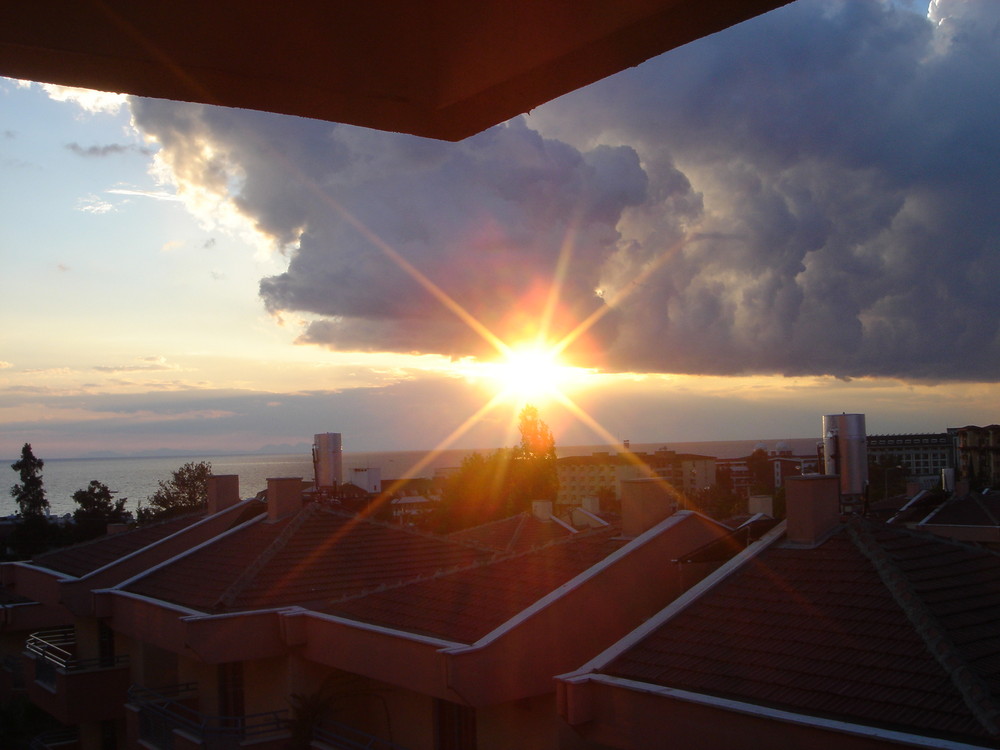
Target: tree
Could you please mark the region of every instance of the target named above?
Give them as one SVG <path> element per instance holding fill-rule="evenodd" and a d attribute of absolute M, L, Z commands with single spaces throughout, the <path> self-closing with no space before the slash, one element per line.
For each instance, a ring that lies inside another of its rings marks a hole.
<path fill-rule="evenodd" d="M 73 494 L 72 498 L 78 507 L 74 512 L 74 520 L 78 526 L 87 527 L 87 531 L 97 531 L 101 534 L 108 523 L 117 523 L 124 520 L 125 513 L 124 508 L 127 498 L 114 499 L 112 491 L 104 484 L 96 480 L 91 480 L 87 488 L 78 490 Z"/>
<path fill-rule="evenodd" d="M 529 404 L 522 409 L 519 416 L 520 443 L 513 451 L 514 465 L 512 495 L 510 501 L 511 509 L 514 513 L 529 509 L 529 503 L 534 500 L 555 500 L 558 488 L 555 444 L 551 431 L 545 422 L 541 420 L 535 407 Z"/>
<path fill-rule="evenodd" d="M 11 494 L 17 503 L 21 516 L 26 519 L 33 518 L 44 518 L 49 507 L 44 488 L 41 473 L 45 461 L 35 457 L 30 444 L 25 442 L 21 452 L 21 458 L 10 466 L 19 473 L 21 482 L 13 485 L 11 489 Z"/>
<path fill-rule="evenodd" d="M 473 453 L 466 457 L 457 471 L 447 481 L 442 492 L 442 500 L 431 522 L 436 530 L 443 533 L 500 519 L 531 509 L 530 503 L 534 500 L 554 500 L 558 487 L 555 446 L 551 432 L 534 407 L 529 405 L 521 411 L 519 420 L 520 442 L 515 448 L 502 448 L 488 454 Z"/>
<path fill-rule="evenodd" d="M 188 462 L 173 472 L 170 480 L 161 480 L 155 493 L 147 498 L 148 508 L 139 507 L 137 514 L 139 523 L 144 523 L 154 520 L 159 520 L 199 510 L 207 506 L 208 490 L 208 479 L 212 473 L 211 462 Z"/>
<path fill-rule="evenodd" d="M 752 479 L 750 494 L 771 494 L 774 490 L 774 477 L 773 470 L 766 451 L 758 447 L 746 460 L 747 466 Z"/>

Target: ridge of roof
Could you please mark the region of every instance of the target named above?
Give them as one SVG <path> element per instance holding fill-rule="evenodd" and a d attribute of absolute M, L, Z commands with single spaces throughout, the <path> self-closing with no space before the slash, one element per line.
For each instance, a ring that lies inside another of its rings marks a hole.
<path fill-rule="evenodd" d="M 856 516 L 846 524 L 847 535 L 855 545 L 872 563 L 880 578 L 942 669 L 949 675 L 954 686 L 976 718 L 991 735 L 1000 734 L 1000 704 L 993 700 L 988 685 L 977 675 L 949 635 L 947 630 L 922 599 L 903 570 L 892 556 L 875 538 L 869 523 Z"/>
<path fill-rule="evenodd" d="M 313 502 L 303 508 L 285 527 L 277 536 L 239 575 L 233 582 L 219 597 L 216 602 L 216 606 L 232 606 L 241 593 L 247 588 L 256 576 L 280 550 L 284 548 L 292 536 L 301 528 L 303 524 L 315 515 L 319 506 Z"/>

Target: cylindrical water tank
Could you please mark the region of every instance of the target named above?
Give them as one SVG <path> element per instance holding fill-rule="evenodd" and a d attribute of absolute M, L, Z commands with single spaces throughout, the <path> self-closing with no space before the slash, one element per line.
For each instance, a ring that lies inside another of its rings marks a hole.
<path fill-rule="evenodd" d="M 840 476 L 841 495 L 863 495 L 868 481 L 868 471 L 865 414 L 843 414 L 823 416 L 823 438 L 825 469 L 826 475 L 835 474 Z"/>
<path fill-rule="evenodd" d="M 314 435 L 313 454 L 313 460 L 315 476 L 315 487 L 320 488 L 338 488 L 343 484 L 342 461 L 342 441 L 340 433 L 323 433 Z"/>

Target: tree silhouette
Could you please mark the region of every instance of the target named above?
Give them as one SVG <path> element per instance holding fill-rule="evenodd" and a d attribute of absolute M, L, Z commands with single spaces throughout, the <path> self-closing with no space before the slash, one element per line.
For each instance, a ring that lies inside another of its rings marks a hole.
<path fill-rule="evenodd" d="M 207 506 L 208 492 L 208 479 L 212 473 L 211 462 L 188 462 L 173 472 L 170 480 L 161 480 L 155 493 L 147 498 L 148 508 L 139 507 L 137 513 L 139 523 L 163 519 L 203 509 Z"/>
<path fill-rule="evenodd" d="M 114 499 L 112 491 L 104 484 L 96 480 L 91 480 L 87 488 L 77 490 L 71 497 L 78 506 L 73 515 L 81 538 L 87 538 L 103 534 L 108 523 L 117 523 L 123 521 L 125 516 L 124 508 L 127 498 Z"/>
<path fill-rule="evenodd" d="M 42 477 L 43 460 L 35 457 L 30 444 L 26 442 L 22 449 L 20 459 L 11 464 L 11 468 L 18 472 L 21 481 L 11 487 L 11 494 L 14 498 L 18 506 L 20 514 L 26 519 L 31 518 L 43 518 L 49 508 L 49 504 L 45 494 Z"/>

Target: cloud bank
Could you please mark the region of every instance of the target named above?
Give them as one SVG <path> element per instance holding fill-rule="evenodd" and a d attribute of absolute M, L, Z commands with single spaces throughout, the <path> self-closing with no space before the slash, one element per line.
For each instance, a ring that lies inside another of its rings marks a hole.
<path fill-rule="evenodd" d="M 314 316 L 302 340 L 340 350 L 482 354 L 485 343 L 381 248 L 383 243 L 502 337 L 524 336 L 544 323 L 549 290 L 557 284 L 561 303 L 553 319 L 557 335 L 592 313 L 604 316 L 580 345 L 581 356 L 609 370 L 714 374 L 767 373 L 996 381 L 1000 373 L 1000 316 L 996 315 L 1000 266 L 1000 141 L 994 137 L 1000 124 L 1000 14 L 997 4 L 934 2 L 928 15 L 882 2 L 799 2 L 657 58 L 456 145 L 326 123 L 167 102 L 131 100 L 135 123 L 162 144 L 158 159 L 181 190 L 222 196 L 290 254 L 287 272 L 261 280 L 260 293 L 270 312 L 294 311 Z"/>

